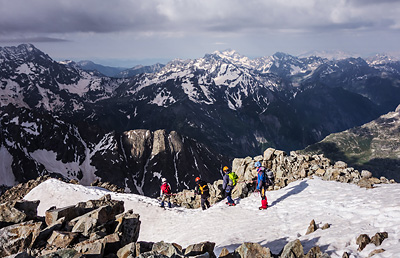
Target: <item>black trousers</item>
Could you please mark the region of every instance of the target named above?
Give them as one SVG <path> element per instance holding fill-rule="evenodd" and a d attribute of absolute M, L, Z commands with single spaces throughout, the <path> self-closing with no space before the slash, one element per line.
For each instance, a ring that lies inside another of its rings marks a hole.
<path fill-rule="evenodd" d="M 208 200 L 208 197 L 202 196 L 201 197 L 201 206 L 203 210 L 204 210 L 210 207 L 210 204 Z"/>

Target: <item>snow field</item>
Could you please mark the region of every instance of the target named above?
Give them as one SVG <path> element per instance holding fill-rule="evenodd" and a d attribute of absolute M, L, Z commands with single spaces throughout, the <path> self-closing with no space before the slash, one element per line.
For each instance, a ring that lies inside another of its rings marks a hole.
<path fill-rule="evenodd" d="M 316 178 L 293 182 L 281 190 L 267 192 L 269 206 L 268 210 L 258 210 L 260 204 L 260 198 L 256 193 L 247 198 L 238 199 L 236 207 L 230 207 L 225 204 L 225 200 L 204 211 L 200 209 L 188 209 L 177 207 L 165 210 L 159 207 L 159 200 L 133 194 L 112 193 L 100 188 L 69 184 L 53 179 L 48 180 L 35 188 L 24 198 L 28 200 L 41 200 L 38 210 L 38 215 L 44 215 L 45 211 L 52 206 L 62 207 L 93 199 L 98 199 L 109 192 L 113 199 L 125 201 L 125 210 L 132 209 L 136 213 L 140 214 L 141 226 L 139 241 L 149 241 L 156 242 L 161 241 L 178 243 L 183 247 L 204 241 L 216 242 L 215 252 L 217 256 L 224 246 L 232 251 L 245 242 L 254 242 L 270 248 L 273 253 L 278 254 L 285 244 L 296 239 L 301 240 L 305 252 L 316 245 L 333 257 L 341 257 L 345 251 L 351 253 L 352 257 L 367 257 L 371 251 L 382 248 L 386 251 L 373 257 L 400 257 L 400 184 L 378 185 L 373 189 L 364 189 L 352 184 L 347 184 L 330 181 L 326 181 Z M 362 252 L 357 252 L 356 238 L 361 234 L 368 234 L 371 238 L 375 233 L 384 231 L 388 232 L 389 238 L 385 240 L 381 246 L 377 247 L 373 244 L 369 244 Z M 328 222 L 330 228 L 324 230 L 320 229 L 309 235 L 305 235 L 312 218 L 320 227 Z"/>

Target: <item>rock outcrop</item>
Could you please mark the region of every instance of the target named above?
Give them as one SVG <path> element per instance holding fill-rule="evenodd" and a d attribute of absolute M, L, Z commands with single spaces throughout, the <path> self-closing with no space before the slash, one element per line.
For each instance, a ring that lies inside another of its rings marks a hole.
<path fill-rule="evenodd" d="M 390 180 L 384 177 L 378 178 L 373 177 L 369 171 L 363 170 L 361 172 L 349 166 L 344 161 L 338 161 L 334 163 L 323 155 L 302 155 L 291 151 L 289 155 L 284 151 L 268 148 L 263 154 L 255 157 L 237 158 L 232 161 L 232 169 L 239 176 L 239 180 L 232 193 L 232 198 L 244 198 L 254 191 L 257 174 L 254 164 L 256 161 L 260 161 L 264 167 L 271 169 L 274 173 L 274 185 L 269 187 L 269 190 L 277 190 L 287 186 L 289 183 L 306 178 L 317 176 L 324 180 L 328 180 L 356 184 L 361 187 L 372 188 L 374 184 L 380 184 L 395 183 L 395 180 Z M 175 201 L 176 204 L 188 208 L 200 208 L 200 197 L 195 195 L 194 190 L 185 190 L 176 194 Z M 224 198 L 222 186 L 222 179 L 209 184 L 210 192 L 210 204 L 216 203 Z"/>

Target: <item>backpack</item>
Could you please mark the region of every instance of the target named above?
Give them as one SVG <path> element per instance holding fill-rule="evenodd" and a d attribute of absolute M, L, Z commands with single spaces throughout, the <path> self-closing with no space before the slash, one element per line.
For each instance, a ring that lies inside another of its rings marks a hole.
<path fill-rule="evenodd" d="M 274 186 L 274 175 L 273 171 L 269 170 L 270 169 L 265 169 L 265 172 L 264 172 L 266 176 L 267 182 L 267 184 L 272 186 L 273 184 Z"/>
<path fill-rule="evenodd" d="M 262 180 L 267 186 L 274 185 L 274 173 L 270 169 L 262 167 L 260 167 L 257 171 L 258 173 L 262 173 Z"/>
<path fill-rule="evenodd" d="M 229 175 L 229 185 L 234 186 L 237 184 L 238 177 L 236 173 L 232 171 L 233 172 L 231 172 L 227 175 Z"/>
<path fill-rule="evenodd" d="M 200 191 L 201 194 L 206 194 L 204 193 L 209 191 L 208 186 L 209 185 L 205 184 L 203 185 L 199 185 L 198 187 Z"/>

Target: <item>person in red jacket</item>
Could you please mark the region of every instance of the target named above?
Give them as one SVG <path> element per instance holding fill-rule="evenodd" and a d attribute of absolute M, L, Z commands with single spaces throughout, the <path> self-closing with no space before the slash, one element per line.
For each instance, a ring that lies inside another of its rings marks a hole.
<path fill-rule="evenodd" d="M 168 203 L 168 207 L 171 208 L 172 206 L 170 199 L 171 195 L 172 195 L 171 191 L 171 187 L 169 183 L 167 182 L 166 178 L 162 178 L 161 193 L 160 191 L 161 201 L 161 207 L 164 207 L 164 202 L 166 202 Z"/>

